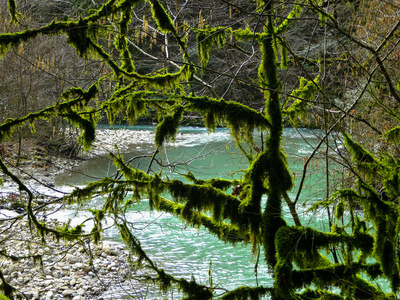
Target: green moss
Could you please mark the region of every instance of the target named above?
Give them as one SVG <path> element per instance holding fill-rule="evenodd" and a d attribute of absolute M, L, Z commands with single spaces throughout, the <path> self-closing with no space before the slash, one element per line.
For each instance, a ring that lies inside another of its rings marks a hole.
<path fill-rule="evenodd" d="M 186 184 L 177 180 L 173 180 L 168 183 L 168 189 L 175 201 L 186 203 L 182 211 L 182 215 L 187 217 L 191 215 L 192 211 L 208 211 L 212 213 L 214 221 L 218 222 L 224 219 L 228 219 L 232 225 L 244 230 L 248 224 L 248 219 L 251 215 L 247 216 L 239 211 L 240 200 L 231 195 L 226 194 L 220 190 L 209 185 Z"/>
<path fill-rule="evenodd" d="M 182 118 L 184 110 L 182 106 L 175 106 L 172 110 L 172 114 L 164 116 L 162 118 L 155 130 L 155 143 L 158 148 L 166 141 L 170 141 L 174 140 L 179 128 L 180 122 Z"/>
<path fill-rule="evenodd" d="M 158 1 L 154 0 L 150 0 L 151 4 L 151 8 L 153 15 L 154 20 L 156 21 L 158 26 L 161 31 L 165 33 L 169 32 L 174 33 L 176 34 L 176 30 L 172 20 L 168 14 L 166 12 L 164 8 Z"/>
<path fill-rule="evenodd" d="M 34 113 L 30 113 L 23 117 L 14 119 L 10 118 L 0 125 L 0 142 L 7 138 L 11 135 L 13 128 L 18 128 L 18 126 L 22 126 L 25 122 L 32 122 L 39 119 L 47 120 L 53 116 L 61 116 L 69 119 L 84 130 L 82 137 L 87 147 L 94 139 L 94 119 L 86 119 L 80 116 L 77 112 L 72 109 L 77 108 L 82 108 L 87 104 L 89 100 L 96 96 L 97 92 L 97 87 L 94 83 L 86 92 L 79 88 L 71 89 L 65 92 L 61 97 L 67 100 L 67 101 L 60 103 L 58 102 L 53 105 Z M 69 100 L 69 97 L 76 94 L 78 95 L 75 99 Z"/>
<path fill-rule="evenodd" d="M 382 291 L 374 286 L 370 283 L 359 276 L 355 276 L 354 281 L 354 283 L 356 287 L 353 295 L 354 299 L 388 299 Z"/>
<path fill-rule="evenodd" d="M 299 299 L 310 300 L 343 300 L 345 299 L 341 296 L 328 291 L 318 290 L 305 289 L 300 295 Z"/>
<path fill-rule="evenodd" d="M 17 8 L 15 0 L 8 0 L 8 8 L 11 19 L 11 22 L 17 22 L 20 15 L 17 10 Z"/>
<path fill-rule="evenodd" d="M 384 136 L 386 136 L 388 140 L 389 141 L 396 145 L 400 142 L 400 126 L 397 126 L 385 132 Z"/>
<path fill-rule="evenodd" d="M 120 52 L 120 59 L 122 63 L 121 68 L 129 73 L 133 72 L 135 68 L 134 67 L 133 60 L 131 56 L 126 39 L 128 35 L 128 26 L 132 19 L 132 10 L 133 9 L 129 8 L 122 11 L 119 24 L 119 29 L 118 34 L 114 43 L 116 47 Z"/>
<path fill-rule="evenodd" d="M 114 124 L 116 117 L 121 115 L 127 120 L 130 125 L 134 124 L 138 118 L 142 117 L 148 114 L 145 96 L 150 96 L 154 94 L 153 92 L 141 91 L 133 91 L 133 89 L 136 89 L 136 84 L 134 84 L 122 89 L 115 93 L 113 98 L 101 105 L 101 110 L 106 111 L 109 123 Z"/>
<path fill-rule="evenodd" d="M 66 32 L 68 36 L 67 42 L 75 48 L 78 54 L 82 57 L 87 57 L 89 53 L 90 44 L 88 34 L 88 26 L 87 22 L 82 19 L 81 19 L 77 22 L 70 22 L 68 28 Z"/>
<path fill-rule="evenodd" d="M 13 299 L 13 293 L 15 289 L 8 283 L 6 281 L 2 272 L 0 270 L 0 278 L 2 282 L 0 286 L 0 289 L 3 291 L 4 295 L 0 294 L 1 299 L 7 300 L 9 299 Z"/>
<path fill-rule="evenodd" d="M 200 112 L 204 115 L 204 122 L 209 130 L 214 131 L 218 125 L 226 124 L 230 128 L 233 135 L 236 139 L 240 139 L 242 137 L 252 140 L 252 135 L 255 128 L 262 130 L 266 130 L 270 128 L 271 124 L 262 113 L 259 112 L 242 104 L 232 101 L 219 100 L 203 96 L 205 97 L 180 97 L 189 103 L 187 107 L 188 110 Z"/>
<path fill-rule="evenodd" d="M 351 153 L 353 157 L 353 159 L 359 162 L 366 163 L 376 163 L 376 161 L 373 155 L 365 149 L 362 146 L 362 145 L 352 140 L 347 134 L 343 134 L 344 138 L 344 141 L 347 148 Z"/>
<path fill-rule="evenodd" d="M 208 63 L 209 59 L 209 52 L 213 46 L 220 47 L 224 46 L 226 41 L 226 27 L 212 27 L 206 26 L 206 29 L 198 29 L 198 33 L 196 37 L 197 43 L 197 50 L 199 59 L 199 63 L 202 68 L 206 67 Z"/>
<path fill-rule="evenodd" d="M 249 240 L 249 235 L 242 231 L 236 226 L 222 222 L 218 222 L 213 219 L 205 214 L 196 211 L 192 211 L 189 213 L 182 214 L 183 210 L 185 206 L 181 204 L 170 201 L 160 196 L 160 200 L 156 209 L 160 211 L 164 211 L 178 216 L 188 224 L 196 228 L 200 228 L 202 226 L 222 240 L 229 243 L 234 244 Z"/>
<path fill-rule="evenodd" d="M 247 299 L 256 300 L 264 298 L 262 297 L 264 296 L 273 294 L 273 289 L 260 286 L 261 287 L 254 287 L 242 286 L 235 289 L 224 294 L 220 299 L 223 300 L 242 300 Z"/>
<path fill-rule="evenodd" d="M 318 88 L 317 85 L 319 81 L 319 77 L 313 80 L 308 80 L 302 77 L 301 77 L 298 89 L 292 91 L 292 92 L 288 98 L 287 105 L 290 100 L 295 99 L 290 105 L 285 111 L 285 112 L 291 119 L 295 124 L 297 123 L 296 119 L 299 118 L 304 121 L 307 116 L 307 111 L 308 103 L 313 100 L 315 96 L 318 92 Z"/>
<path fill-rule="evenodd" d="M 319 249 L 328 249 L 332 246 L 336 246 L 342 243 L 350 244 L 354 247 L 363 251 L 370 252 L 374 242 L 372 236 L 368 234 L 358 233 L 354 236 L 342 234 L 321 232 L 308 227 L 292 227 L 287 226 L 280 228 L 276 236 L 275 244 L 278 258 L 284 258 L 293 257 L 296 253 L 296 251 L 301 251 L 308 254 L 317 253 Z"/>
<path fill-rule="evenodd" d="M 213 296 L 212 290 L 203 285 L 199 284 L 197 284 L 195 280 L 192 278 L 191 282 L 184 279 L 182 277 L 179 281 L 179 288 L 189 297 L 186 299 L 205 299 L 203 300 L 211 299 Z"/>

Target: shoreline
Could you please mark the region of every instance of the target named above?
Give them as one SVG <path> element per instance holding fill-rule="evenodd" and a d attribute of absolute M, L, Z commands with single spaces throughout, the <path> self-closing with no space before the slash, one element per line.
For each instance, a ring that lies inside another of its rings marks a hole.
<path fill-rule="evenodd" d="M 46 246 L 42 244 L 36 232 L 30 233 L 25 215 L 22 220 L 14 221 L 25 214 L 22 209 L 18 212 L 18 207 L 7 207 L 10 203 L 24 201 L 23 196 L 18 192 L 17 185 L 5 179 L 1 190 L 0 197 L 3 201 L 0 207 L 0 238 L 3 242 L 0 245 L 7 255 L 14 255 L 22 259 L 15 262 L 0 255 L 0 269 L 6 281 L 18 290 L 17 294 L 24 295 L 31 299 L 71 299 L 75 300 L 92 299 L 116 299 L 111 295 L 107 295 L 107 291 L 129 289 L 141 293 L 139 281 L 128 279 L 133 276 L 140 276 L 140 271 L 129 267 L 127 263 L 129 253 L 124 249 L 124 245 L 102 239 L 97 245 L 86 241 L 79 243 L 64 241 L 57 241 L 46 236 Z M 134 144 L 152 142 L 154 133 L 150 131 L 135 131 L 127 129 L 99 129 L 96 133 L 96 139 L 93 144 L 91 150 L 72 159 L 65 157 L 50 155 L 40 147 L 35 145 L 25 148 L 22 161 L 18 167 L 14 165 L 15 155 L 11 155 L 5 159 L 12 173 L 16 175 L 35 193 L 35 204 L 45 203 L 55 197 L 61 197 L 54 184 L 57 175 L 61 173 L 72 169 L 93 156 L 105 155 L 110 151 L 116 150 L 114 144 L 118 140 L 118 150 L 122 153 Z M 42 266 L 30 258 L 21 258 L 34 255 L 43 255 Z M 43 214 L 45 222 L 46 213 Z"/>

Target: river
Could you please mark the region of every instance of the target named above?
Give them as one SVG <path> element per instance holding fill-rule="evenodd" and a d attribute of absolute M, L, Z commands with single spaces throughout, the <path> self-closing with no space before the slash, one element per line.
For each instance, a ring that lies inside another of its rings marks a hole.
<path fill-rule="evenodd" d="M 254 273 L 255 258 L 252 256 L 250 246 L 231 246 L 210 235 L 206 231 L 187 227 L 176 218 L 166 213 L 150 212 L 147 206 L 148 202 L 145 198 L 140 206 L 128 213 L 128 217 L 135 225 L 135 233 L 150 257 L 161 267 L 175 276 L 190 280 L 192 276 L 200 283 L 209 284 L 211 271 L 213 284 L 222 289 L 231 289 L 244 285 L 254 286 L 259 285 L 272 286 L 270 274 L 262 260 L 258 267 L 258 277 Z M 175 142 L 167 143 L 160 152 L 159 161 L 170 166 L 164 169 L 162 174 L 171 178 L 181 178 L 179 174 L 191 171 L 196 177 L 204 179 L 218 177 L 231 179 L 240 177 L 246 165 L 245 159 L 233 142 L 227 129 L 221 128 L 212 133 L 201 127 L 182 127 Z M 291 170 L 295 176 L 296 186 L 288 196 L 295 197 L 300 176 L 305 160 L 319 140 L 320 130 L 305 130 L 285 129 L 283 142 Z M 321 200 L 325 195 L 325 180 L 319 169 L 324 162 L 317 159 L 309 166 L 312 176 L 308 176 L 301 202 L 298 208 L 303 225 L 313 224 L 313 226 L 323 230 L 328 230 L 326 212 L 305 213 L 307 209 L 316 201 Z M 112 175 L 116 170 L 106 155 L 95 157 L 82 164 L 72 172 L 60 174 L 56 180 L 57 186 L 82 185 L 97 178 Z M 131 163 L 144 170 L 148 169 L 149 159 L 142 157 L 155 150 L 151 137 L 155 126 L 134 126 L 123 128 L 148 133 L 149 138 L 128 146 L 124 154 L 125 160 L 135 158 Z M 110 229 L 105 232 L 105 238 L 121 243 L 116 229 Z M 140 299 L 145 290 L 129 291 Z M 74 208 L 64 211 L 65 217 L 72 217 Z M 256 134 L 255 138 L 256 144 L 261 145 L 261 136 Z M 89 214 L 83 210 L 76 222 Z M 152 171 L 159 172 L 159 167 L 153 163 Z M 289 211 L 285 208 L 284 212 L 290 224 Z M 146 298 L 158 298 L 150 292 Z M 168 295 L 167 299 L 172 299 L 174 295 Z M 110 298 L 116 297 L 115 292 Z M 121 290 L 120 299 L 124 294 Z"/>

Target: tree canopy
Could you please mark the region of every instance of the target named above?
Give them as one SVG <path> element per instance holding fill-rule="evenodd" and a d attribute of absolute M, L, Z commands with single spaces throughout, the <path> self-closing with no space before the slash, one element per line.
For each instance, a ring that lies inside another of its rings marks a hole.
<path fill-rule="evenodd" d="M 34 131 L 38 124 L 62 120 L 81 131 L 79 142 L 88 151 L 96 136 L 96 126 L 99 121 L 135 123 L 143 117 L 157 118 L 152 159 L 146 171 L 137 168 L 119 154 L 110 154 L 119 172 L 112 177 L 106 177 L 75 190 L 61 199 L 67 203 L 87 204 L 96 195 L 103 196 L 103 208 L 92 210 L 95 227 L 88 235 L 96 241 L 100 240 L 105 216 L 111 216 L 128 250 L 156 273 L 154 279 L 163 291 L 177 286 L 188 299 L 260 299 L 265 296 L 274 299 L 396 299 L 399 288 L 399 149 L 399 63 L 400 3 L 396 1 L 332 1 L 304 0 L 284 2 L 266 0 L 248 1 L 162 1 L 152 0 L 66 1 L 69 11 L 55 6 L 48 8 L 57 18 L 40 17 L 40 1 L 24 2 L 8 0 L 8 17 L 0 37 L 0 52 L 3 68 L 12 53 L 21 53 L 41 41 L 53 41 L 55 46 L 70 49 L 71 63 L 84 61 L 88 69 L 82 68 L 78 78 L 69 81 L 54 67 L 69 59 L 60 57 L 61 50 L 49 50 L 39 59 L 31 57 L 23 76 L 33 76 L 39 68 L 55 79 L 46 79 L 49 85 L 58 86 L 50 96 L 43 91 L 32 89 L 34 99 L 48 99 L 28 110 L 28 102 L 21 106 L 19 115 L 10 115 L 0 123 L 0 142 L 13 137 L 27 124 Z M 171 213 L 188 225 L 203 228 L 227 243 L 250 243 L 255 256 L 259 251 L 273 278 L 273 285 L 245 286 L 221 293 L 215 287 L 172 276 L 159 267 L 143 249 L 125 216 L 127 209 L 134 209 L 144 198 L 149 199 L 150 209 Z M 159 151 L 166 142 L 174 140 L 181 124 L 192 118 L 199 118 L 211 133 L 219 126 L 226 126 L 248 164 L 240 177 L 230 180 L 218 178 L 203 180 L 191 174 L 182 174 L 182 180 L 171 179 L 162 172 L 152 172 Z M 325 155 L 326 194 L 309 210 L 324 210 L 329 215 L 330 227 L 326 232 L 301 222 L 296 208 L 301 204 L 310 162 L 317 155 Z M 299 180 L 295 183 L 281 140 L 285 126 L 319 128 L 323 134 L 310 156 L 305 160 Z M 60 228 L 39 220 L 33 206 L 34 196 L 24 180 L 13 174 L 5 160 L 0 158 L 1 171 L 15 182 L 27 197 L 26 209 L 30 225 L 43 236 L 52 235 L 60 239 L 78 239 L 83 235 L 82 226 Z M 2 78 L 3 95 L 11 98 L 14 90 L 8 78 Z M 254 133 L 262 137 L 262 146 L 255 151 Z M 232 195 L 227 188 L 241 186 L 239 195 Z M 383 290 L 375 280 L 383 279 L 390 286 Z M 331 174 L 333 165 L 342 167 L 340 174 Z M 340 182 L 333 186 L 331 179 L 341 176 Z M 5 296 L 12 295 L 4 283 Z M 289 208 L 290 216 L 284 214 L 283 207 Z M 54 5 L 65 5 L 55 0 Z"/>

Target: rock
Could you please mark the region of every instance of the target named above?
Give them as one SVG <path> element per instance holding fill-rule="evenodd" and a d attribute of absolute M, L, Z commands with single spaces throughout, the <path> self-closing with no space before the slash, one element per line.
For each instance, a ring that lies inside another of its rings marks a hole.
<path fill-rule="evenodd" d="M 34 289 L 32 292 L 33 298 L 39 299 L 40 291 L 38 289 Z"/>
<path fill-rule="evenodd" d="M 75 292 L 75 291 L 71 289 L 67 289 L 63 291 L 62 294 L 63 297 L 71 297 Z"/>
<path fill-rule="evenodd" d="M 68 254 L 66 258 L 71 264 L 74 264 L 80 261 L 80 258 L 77 256 L 73 256 L 75 255 Z"/>
<path fill-rule="evenodd" d="M 34 294 L 32 290 L 24 290 L 26 289 L 22 290 L 22 291 L 28 299 L 30 299 L 34 297 Z"/>
<path fill-rule="evenodd" d="M 80 288 L 77 292 L 78 295 L 82 296 L 87 292 L 85 290 L 81 288 L 81 290 Z"/>
<path fill-rule="evenodd" d="M 54 295 L 54 292 L 51 290 L 50 290 L 46 293 L 45 297 L 49 299 L 52 299 Z"/>

